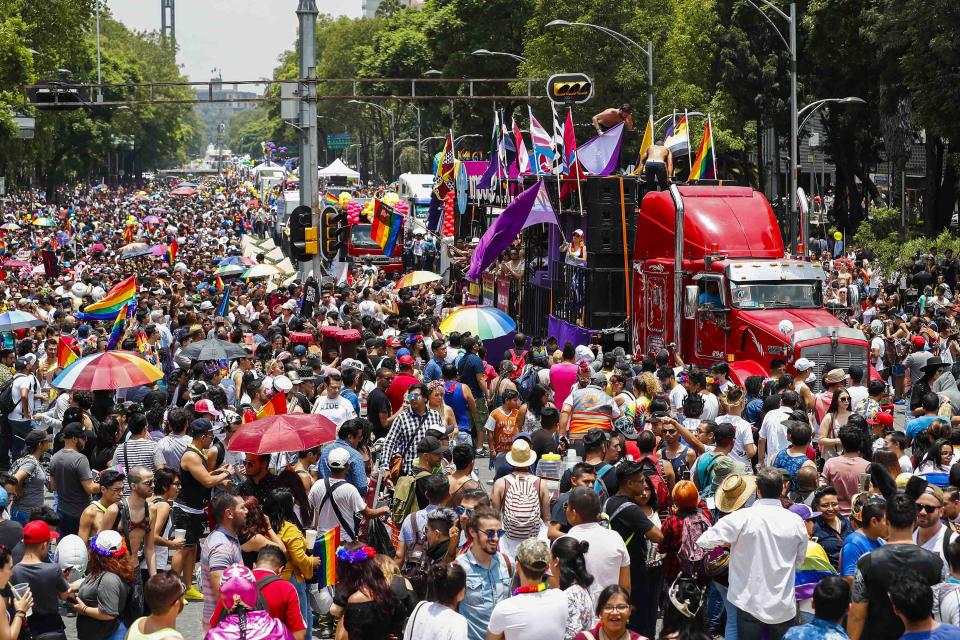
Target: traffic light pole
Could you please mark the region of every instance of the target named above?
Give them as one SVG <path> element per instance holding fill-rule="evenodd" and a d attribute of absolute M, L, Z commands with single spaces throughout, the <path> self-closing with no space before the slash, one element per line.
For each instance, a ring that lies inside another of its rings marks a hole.
<path fill-rule="evenodd" d="M 300 86 L 300 205 L 310 207 L 312 214 L 312 226 L 318 229 L 320 225 L 319 190 L 318 185 L 318 142 L 316 64 L 316 23 L 319 12 L 315 0 L 300 0 L 298 8 L 300 52 L 299 74 L 308 81 Z M 301 263 L 302 271 L 309 264 L 314 276 L 320 281 L 322 258 L 319 251 L 312 258 L 311 263 Z"/>

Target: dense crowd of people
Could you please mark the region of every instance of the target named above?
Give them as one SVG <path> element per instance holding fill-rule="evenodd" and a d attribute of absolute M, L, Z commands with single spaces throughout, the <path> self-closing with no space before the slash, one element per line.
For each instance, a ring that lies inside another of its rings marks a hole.
<path fill-rule="evenodd" d="M 875 272 L 865 252 L 826 254 L 826 300 L 842 301 L 871 340 L 870 368 L 775 359 L 770 374 L 735 382 L 725 362 L 706 368 L 687 365 L 672 349 L 635 359 L 623 350 L 517 334 L 505 353 L 489 353 L 481 336 L 440 331 L 440 323 L 461 301 L 456 287 L 436 283 L 395 292 L 387 274 L 365 263 L 343 284 L 324 278 L 239 278 L 219 268 L 245 262 L 243 235 L 268 232 L 264 210 L 240 179 L 222 178 L 202 185 L 197 196 L 173 197 L 167 183 L 141 191 L 78 187 L 63 191 L 54 205 L 31 193 L 1 199 L 5 277 L 0 292 L 4 312 L 27 311 L 43 322 L 5 332 L 0 357 L 0 525 L 0 638 L 64 639 L 69 617 L 82 640 L 180 640 L 191 635 L 178 618 L 185 606 L 200 607 L 204 637 L 213 640 L 292 638 L 447 640 L 758 639 L 960 638 L 960 370 L 953 295 L 957 265 L 952 256 L 921 258 L 891 274 Z M 115 348 L 137 353 L 164 374 L 149 385 L 92 391 L 59 386 L 65 347 L 82 357 Z M 278 395 L 286 412 L 321 415 L 336 434 L 301 451 L 240 454 L 230 444 L 245 423 L 276 411 Z M 137 276 L 136 304 L 123 327 L 84 313 L 133 273 Z M 202 359 L 189 347 L 221 340 L 243 349 L 229 358 Z M 415 236 L 409 265 L 432 266 L 436 247 Z M 350 344 L 323 339 L 328 326 L 354 332 Z M 133 241 L 165 250 L 132 256 Z M 339 547 L 324 548 L 335 529 Z"/>

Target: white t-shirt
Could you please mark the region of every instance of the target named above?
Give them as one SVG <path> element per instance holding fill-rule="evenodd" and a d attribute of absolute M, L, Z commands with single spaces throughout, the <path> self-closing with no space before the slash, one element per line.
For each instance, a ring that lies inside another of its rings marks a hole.
<path fill-rule="evenodd" d="M 913 473 L 913 466 L 910 457 L 906 455 L 902 455 L 899 459 L 900 468 L 903 473 Z"/>
<path fill-rule="evenodd" d="M 589 544 L 589 548 L 585 557 L 587 571 L 595 579 L 588 589 L 595 605 L 600 593 L 605 587 L 619 583 L 621 568 L 625 567 L 630 565 L 630 558 L 623 540 L 619 534 L 596 523 L 591 523 L 573 526 L 567 535 L 578 540 L 586 540 Z"/>
<path fill-rule="evenodd" d="M 351 402 L 339 394 L 336 398 L 331 399 L 325 394 L 318 396 L 312 408 L 311 413 L 323 415 L 328 418 L 339 427 L 345 422 L 356 417 L 356 413 Z"/>
<path fill-rule="evenodd" d="M 669 393 L 669 397 L 671 410 L 677 415 L 681 412 L 683 401 L 687 395 L 686 389 L 681 384 L 676 384 L 673 389 Z"/>
<path fill-rule="evenodd" d="M 715 421 L 720 412 L 719 400 L 715 394 L 702 390 L 701 395 L 704 401 L 704 407 L 701 416 L 701 421 Z"/>
<path fill-rule="evenodd" d="M 36 380 L 33 375 L 19 375 L 13 380 L 11 388 L 13 402 L 15 403 L 15 407 L 9 415 L 9 420 L 22 421 L 25 419 L 22 411 L 25 402 L 30 410 L 34 407 L 35 393 L 39 387 Z M 28 390 L 28 396 L 26 401 L 21 401 L 22 395 L 24 389 Z"/>
<path fill-rule="evenodd" d="M 313 484 L 308 496 L 308 500 L 314 511 L 313 528 L 320 532 L 325 532 L 341 525 L 334 510 L 334 501 L 341 516 L 354 529 L 355 525 L 353 520 L 354 514 L 363 510 L 367 506 L 355 486 L 345 480 L 333 480 L 329 483 L 334 490 L 333 498 L 325 502 L 323 509 L 319 508 L 326 494 L 326 484 L 322 479 Z M 353 537 L 341 527 L 341 541 L 352 541 Z"/>
<path fill-rule="evenodd" d="M 417 640 L 467 640 L 468 634 L 468 627 L 466 619 L 460 614 L 444 605 L 438 603 L 422 601 L 414 609 L 409 618 L 405 628 L 404 637 Z"/>
<path fill-rule="evenodd" d="M 739 416 L 727 414 L 717 418 L 715 423 L 720 424 L 729 423 L 735 427 L 735 435 L 734 446 L 729 455 L 736 461 L 742 463 L 745 468 L 749 469 L 752 461 L 746 455 L 746 446 L 754 443 L 751 423 Z"/>
<path fill-rule="evenodd" d="M 851 410 L 859 405 L 863 401 L 867 400 L 869 397 L 869 393 L 867 388 L 863 386 L 851 386 L 846 386 L 846 390 L 850 396 L 850 405 Z"/>
<path fill-rule="evenodd" d="M 778 453 L 789 445 L 786 428 L 782 423 L 791 415 L 791 410 L 785 407 L 781 407 L 767 413 L 764 419 L 758 437 L 766 439 L 766 450 L 764 463 L 771 467 Z"/>
<path fill-rule="evenodd" d="M 874 337 L 871 341 L 871 350 L 877 349 L 878 353 L 878 357 L 874 360 L 873 365 L 878 371 L 884 369 L 882 359 L 885 354 L 885 343 L 883 339 L 879 337 Z"/>
<path fill-rule="evenodd" d="M 487 629 L 494 634 L 503 634 L 506 640 L 556 640 L 564 637 L 567 618 L 567 597 L 561 589 L 548 589 L 542 592 L 522 594 L 500 601 L 493 609 Z M 609 532 L 619 537 L 615 532 Z"/>

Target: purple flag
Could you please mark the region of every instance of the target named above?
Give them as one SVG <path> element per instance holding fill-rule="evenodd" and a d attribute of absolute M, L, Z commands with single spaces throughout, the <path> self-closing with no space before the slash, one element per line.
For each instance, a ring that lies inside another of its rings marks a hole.
<path fill-rule="evenodd" d="M 578 158 L 581 164 L 590 175 L 606 176 L 613 172 L 616 167 L 620 152 L 623 138 L 624 125 L 622 122 L 582 144 L 578 151 Z"/>
<path fill-rule="evenodd" d="M 521 193 L 499 216 L 490 228 L 485 232 L 472 256 L 467 278 L 474 281 L 479 280 L 482 274 L 510 245 L 523 229 L 536 224 L 552 224 L 560 226 L 542 181 L 538 181 L 532 186 Z"/>

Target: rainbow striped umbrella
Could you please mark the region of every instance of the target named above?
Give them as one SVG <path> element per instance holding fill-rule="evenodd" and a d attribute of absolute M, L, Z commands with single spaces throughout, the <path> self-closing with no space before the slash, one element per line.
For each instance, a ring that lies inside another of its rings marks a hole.
<path fill-rule="evenodd" d="M 112 390 L 139 386 L 155 382 L 163 377 L 163 372 L 145 360 L 137 353 L 119 350 L 94 354 L 77 360 L 64 369 L 53 381 L 52 385 L 60 389 L 83 390 Z"/>
<path fill-rule="evenodd" d="M 17 310 L 6 311 L 0 314 L 0 331 L 12 331 L 18 329 L 45 326 L 47 322 L 30 313 Z"/>
<path fill-rule="evenodd" d="M 32 223 L 34 226 L 47 227 L 54 227 L 57 225 L 56 221 L 51 218 L 45 217 L 39 217 L 34 219 Z"/>
<path fill-rule="evenodd" d="M 505 313 L 495 308 L 487 306 L 470 305 L 460 307 L 455 310 L 445 319 L 440 323 L 440 330 L 447 335 L 455 331 L 460 333 L 469 332 L 483 340 L 493 339 L 506 335 L 516 329 L 516 322 Z"/>
<path fill-rule="evenodd" d="M 433 282 L 442 280 L 442 276 L 429 271 L 414 271 L 404 275 L 394 283 L 393 287 L 398 290 L 405 287 L 418 286 L 425 283 Z"/>

